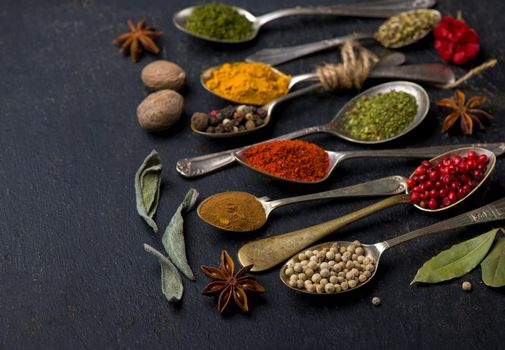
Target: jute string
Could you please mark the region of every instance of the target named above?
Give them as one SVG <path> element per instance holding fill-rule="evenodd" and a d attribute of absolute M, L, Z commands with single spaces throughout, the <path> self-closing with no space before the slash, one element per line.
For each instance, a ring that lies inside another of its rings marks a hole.
<path fill-rule="evenodd" d="M 362 85 L 375 65 L 380 60 L 377 56 L 357 43 L 352 41 L 346 41 L 341 48 L 341 54 L 342 62 L 338 64 L 324 64 L 316 69 L 317 74 L 324 90 L 331 91 L 338 89 L 360 89 Z"/>
<path fill-rule="evenodd" d="M 342 62 L 337 64 L 324 64 L 315 69 L 324 90 L 331 91 L 338 89 L 360 89 L 370 72 L 380 59 L 373 53 L 360 45 L 359 43 L 351 41 L 346 41 L 341 48 L 341 53 Z M 453 83 L 434 86 L 443 89 L 452 89 L 459 86 L 476 75 L 496 65 L 498 60 L 492 59 L 472 69 Z"/>

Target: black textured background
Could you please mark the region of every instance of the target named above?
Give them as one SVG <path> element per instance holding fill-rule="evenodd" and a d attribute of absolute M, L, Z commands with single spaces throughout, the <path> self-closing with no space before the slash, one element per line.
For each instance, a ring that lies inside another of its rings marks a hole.
<path fill-rule="evenodd" d="M 372 30 L 382 21 L 331 17 L 302 17 L 280 20 L 267 25 L 256 42 L 240 47 L 215 46 L 191 38 L 176 30 L 171 22 L 173 12 L 191 3 L 187 1 L 80 0 L 70 1 L 2 0 L 0 8 L 0 214 L 0 349 L 100 349 L 121 348 L 144 349 L 224 349 L 419 348 L 502 348 L 504 300 L 503 290 L 489 289 L 481 283 L 479 267 L 465 278 L 475 285 L 472 293 L 461 292 L 461 279 L 433 286 L 408 286 L 421 264 L 442 249 L 489 229 L 485 225 L 410 242 L 386 253 L 374 282 L 355 292 L 333 297 L 314 297 L 296 294 L 282 285 L 275 270 L 257 276 L 268 292 L 251 300 L 252 311 L 248 316 L 235 309 L 223 317 L 216 312 L 215 300 L 199 295 L 207 280 L 197 268 L 202 264 L 217 264 L 221 248 L 235 254 L 241 243 L 328 220 L 378 200 L 347 200 L 291 206 L 277 210 L 263 231 L 255 234 L 230 234 L 217 231 L 201 222 L 193 212 L 187 216 L 185 224 L 189 262 L 197 273 L 197 282 L 185 281 L 184 299 L 177 305 L 167 303 L 160 290 L 159 264 L 141 248 L 144 242 L 161 249 L 160 236 L 154 236 L 136 213 L 133 183 L 135 170 L 153 147 L 158 150 L 164 163 L 163 184 L 157 221 L 163 229 L 190 186 L 196 187 L 203 197 L 225 190 L 241 190 L 277 198 L 348 185 L 392 174 L 406 175 L 418 162 L 402 160 L 354 160 L 345 162 L 324 186 L 301 188 L 277 184 L 236 165 L 207 177 L 188 181 L 175 172 L 175 160 L 246 144 L 329 120 L 354 92 L 325 95 L 310 95 L 278 107 L 272 127 L 240 140 L 214 141 L 191 134 L 188 119 L 193 112 L 226 105 L 199 87 L 198 76 L 201 68 L 239 59 L 263 47 L 298 44 L 360 30 Z M 135 117 L 136 106 L 147 95 L 139 76 L 142 68 L 157 57 L 147 55 L 136 65 L 120 55 L 110 41 L 126 29 L 126 19 L 140 20 L 145 15 L 150 23 L 159 24 L 165 33 L 159 58 L 175 61 L 187 70 L 188 82 L 185 95 L 185 113 L 180 124 L 171 132 L 151 136 L 140 128 Z M 346 228 L 329 239 L 359 239 L 370 244 L 426 225 L 486 203 L 505 195 L 503 180 L 504 162 L 500 160 L 488 185 L 462 207 L 436 215 L 424 213 L 406 205 L 390 208 Z M 489 95 L 496 119 L 487 130 L 470 137 L 441 135 L 442 114 L 433 107 L 425 121 L 417 130 L 389 147 L 427 146 L 439 144 L 504 141 L 503 86 L 505 79 L 502 64 L 465 85 L 464 92 Z M 477 29 L 482 39 L 482 51 L 475 63 L 494 57 L 503 60 L 504 2 L 498 1 L 439 1 L 438 9 L 449 15 L 461 9 L 468 23 Z M 237 0 L 233 4 L 244 5 L 256 14 L 304 3 L 332 4 L 333 0 L 295 1 L 285 0 L 265 1 Z M 319 61 L 335 61 L 339 54 L 333 50 L 283 65 L 282 69 L 291 74 L 309 72 Z M 429 38 L 405 50 L 409 62 L 440 62 Z M 324 134 L 307 138 L 329 149 L 347 150 L 364 149 Z M 451 92 L 428 89 L 432 102 Z M 371 305 L 372 296 L 379 296 L 384 304 L 378 308 Z"/>

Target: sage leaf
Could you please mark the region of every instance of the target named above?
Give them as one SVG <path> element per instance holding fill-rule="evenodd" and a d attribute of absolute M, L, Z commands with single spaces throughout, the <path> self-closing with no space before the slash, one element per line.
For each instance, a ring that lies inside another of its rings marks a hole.
<path fill-rule="evenodd" d="M 481 265 L 482 273 L 482 279 L 484 283 L 488 286 L 497 288 L 505 286 L 505 237 L 497 240 L 493 248 L 486 258 L 482 261 Z"/>
<path fill-rule="evenodd" d="M 164 247 L 167 252 L 169 257 L 174 264 L 189 280 L 196 280 L 187 260 L 183 225 L 184 222 L 182 213 L 190 210 L 194 205 L 200 192 L 195 189 L 191 188 L 187 193 L 184 199 L 176 211 L 166 229 L 162 238 L 162 242 Z"/>
<path fill-rule="evenodd" d="M 136 173 L 135 178 L 136 204 L 138 213 L 155 232 L 157 232 L 158 228 L 153 218 L 158 207 L 159 202 L 162 164 L 157 152 L 154 149 L 145 159 Z"/>
<path fill-rule="evenodd" d="M 175 302 L 179 301 L 182 297 L 183 291 L 183 286 L 181 277 L 175 266 L 171 263 L 169 259 L 164 256 L 158 251 L 154 248 L 148 245 L 149 244 L 144 244 L 144 250 L 149 253 L 155 256 L 158 260 L 160 264 L 161 268 L 161 283 L 162 291 L 164 295 L 169 302 Z"/>
<path fill-rule="evenodd" d="M 455 245 L 448 249 L 440 253 L 429 260 L 420 268 L 411 284 L 417 282 L 432 283 L 436 283 L 463 276 L 477 266 L 487 254 L 496 236 L 497 230 L 492 230 L 488 232 L 471 239 Z"/>

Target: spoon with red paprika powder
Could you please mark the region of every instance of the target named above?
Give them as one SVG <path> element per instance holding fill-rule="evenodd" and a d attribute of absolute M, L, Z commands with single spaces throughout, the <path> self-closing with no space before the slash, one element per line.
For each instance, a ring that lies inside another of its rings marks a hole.
<path fill-rule="evenodd" d="M 266 270 L 288 259 L 298 252 L 346 225 L 383 209 L 399 204 L 410 203 L 418 209 L 428 212 L 437 212 L 449 209 L 459 204 L 473 194 L 487 179 L 494 168 L 496 161 L 495 153 L 481 148 L 460 148 L 442 154 L 428 161 L 423 161 L 419 167 L 414 171 L 406 182 L 409 189 L 404 194 L 396 195 L 367 207 L 326 222 L 287 233 L 250 242 L 241 247 L 238 253 L 238 259 L 243 266 L 253 264 L 254 268 L 250 271 L 261 271 Z"/>

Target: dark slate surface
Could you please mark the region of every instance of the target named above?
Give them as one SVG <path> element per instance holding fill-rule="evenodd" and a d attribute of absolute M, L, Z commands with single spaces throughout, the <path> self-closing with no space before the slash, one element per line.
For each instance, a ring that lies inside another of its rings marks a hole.
<path fill-rule="evenodd" d="M 198 74 L 203 67 L 241 59 L 260 48 L 279 45 L 291 45 L 377 27 L 379 20 L 310 17 L 285 19 L 268 25 L 253 44 L 232 48 L 207 44 L 179 33 L 170 22 L 173 12 L 191 3 L 184 1 L 68 1 L 2 0 L 0 12 L 0 51 L 1 62 L 0 195 L 0 349 L 90 349 L 113 348 L 186 349 L 214 348 L 219 349 L 338 348 L 496 348 L 502 347 L 504 292 L 483 286 L 478 268 L 463 279 L 434 286 L 408 286 L 418 267 L 435 253 L 490 228 L 491 224 L 413 241 L 387 252 L 374 282 L 356 292 L 337 297 L 313 297 L 295 294 L 281 284 L 276 270 L 257 276 L 268 292 L 252 301 L 252 314 L 245 315 L 235 310 L 224 316 L 217 314 L 214 300 L 200 295 L 200 290 L 208 281 L 198 270 L 200 264 L 217 264 L 221 248 L 235 254 L 242 243 L 255 238 L 286 232 L 342 215 L 377 200 L 348 200 L 292 206 L 277 210 L 263 231 L 247 235 L 222 233 L 202 223 L 194 212 L 187 216 L 186 230 L 189 261 L 198 274 L 195 284 L 186 280 L 183 302 L 175 305 L 167 303 L 160 290 L 158 263 L 141 249 L 144 241 L 161 249 L 160 236 L 154 236 L 135 212 L 133 176 L 142 159 L 155 147 L 164 161 L 163 186 L 157 221 L 164 228 L 189 187 L 195 186 L 203 197 L 225 190 L 240 190 L 277 198 L 347 185 L 393 174 L 407 175 L 417 162 L 401 160 L 355 160 L 344 163 L 324 186 L 305 188 L 279 185 L 238 166 L 189 182 L 175 172 L 176 159 L 238 146 L 329 120 L 354 92 L 307 96 L 278 108 L 272 127 L 242 140 L 214 141 L 201 138 L 189 132 L 189 116 L 195 111 L 224 106 L 224 102 L 206 93 L 198 84 Z M 160 57 L 180 63 L 189 73 L 184 117 L 176 129 L 161 135 L 150 135 L 137 126 L 135 107 L 147 94 L 139 78 L 140 69 L 157 57 L 145 56 L 137 66 L 119 55 L 111 40 L 126 29 L 126 20 L 145 17 L 165 30 Z M 502 175 L 505 165 L 501 159 L 489 184 L 463 206 L 439 215 L 426 214 L 406 205 L 390 208 L 345 228 L 330 238 L 356 239 L 372 243 L 440 220 L 486 203 L 505 195 Z M 433 107 L 422 127 L 390 147 L 426 146 L 439 144 L 504 141 L 503 86 L 505 77 L 502 65 L 465 85 L 464 92 L 489 94 L 496 119 L 488 129 L 472 137 L 444 136 L 440 133 L 442 114 Z M 504 6 L 502 1 L 441 1 L 437 8 L 449 15 L 460 10 L 481 35 L 483 49 L 478 61 L 493 57 L 503 60 Z M 338 51 L 329 51 L 284 65 L 282 69 L 292 74 L 308 72 L 320 61 L 335 61 Z M 409 62 L 440 62 L 429 38 L 405 51 Z M 235 4 L 249 7 L 257 14 L 293 5 L 292 0 L 258 1 L 236 0 Z M 323 134 L 308 138 L 329 149 L 352 150 L 363 148 Z M 460 290 L 462 280 L 472 281 L 475 290 L 468 294 Z M 432 101 L 451 93 L 428 88 Z M 382 307 L 372 307 L 371 297 L 380 296 Z M 321 4 L 335 3 L 329 0 L 317 0 Z"/>

